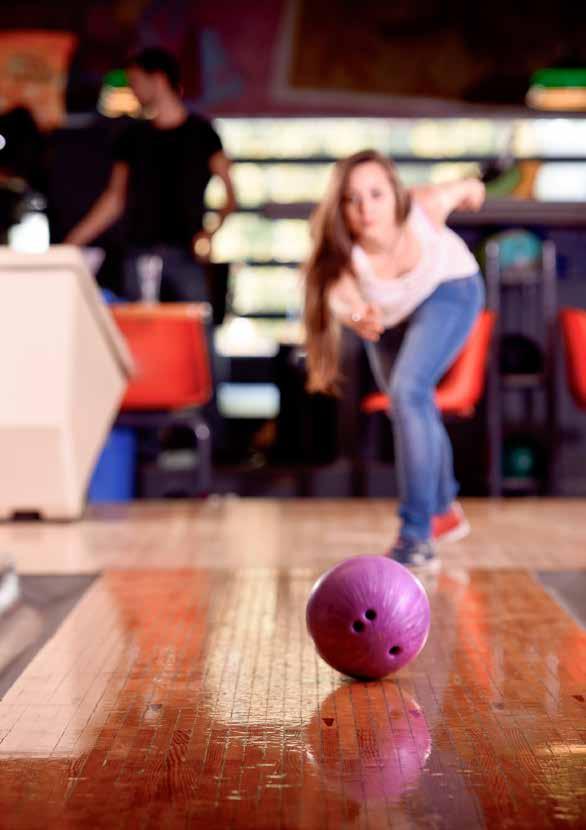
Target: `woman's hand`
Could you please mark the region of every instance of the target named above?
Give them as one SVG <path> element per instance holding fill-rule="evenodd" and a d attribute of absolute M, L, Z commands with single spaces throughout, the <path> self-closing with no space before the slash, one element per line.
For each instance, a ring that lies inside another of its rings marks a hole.
<path fill-rule="evenodd" d="M 374 304 L 365 302 L 357 287 L 356 279 L 347 273 L 342 275 L 335 285 L 330 289 L 329 298 L 330 309 L 338 321 L 343 325 L 353 330 L 362 338 L 371 341 L 376 342 L 384 329 L 382 324 L 380 308 Z"/>
<path fill-rule="evenodd" d="M 374 304 L 357 305 L 342 318 L 341 322 L 349 328 L 356 332 L 361 338 L 373 342 L 378 341 L 384 329 L 381 320 L 381 313 L 379 307 Z"/>

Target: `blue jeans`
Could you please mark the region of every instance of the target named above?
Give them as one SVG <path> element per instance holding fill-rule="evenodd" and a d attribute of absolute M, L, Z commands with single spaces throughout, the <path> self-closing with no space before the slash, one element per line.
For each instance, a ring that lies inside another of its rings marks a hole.
<path fill-rule="evenodd" d="M 377 343 L 366 343 L 369 360 L 376 382 L 392 398 L 392 420 L 399 493 L 399 515 L 402 521 L 400 537 L 414 541 L 428 540 L 431 535 L 431 516 L 446 511 L 458 492 L 458 486 L 454 476 L 451 444 L 434 399 L 436 385 L 459 353 L 484 302 L 485 293 L 482 276 L 477 274 L 470 277 L 451 280 L 443 283 L 417 308 L 404 326 L 385 330 Z M 396 334 L 403 335 L 399 346 Z"/>

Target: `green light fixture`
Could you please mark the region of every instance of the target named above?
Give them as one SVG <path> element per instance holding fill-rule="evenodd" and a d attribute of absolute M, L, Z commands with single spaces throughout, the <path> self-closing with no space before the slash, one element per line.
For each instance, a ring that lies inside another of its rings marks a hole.
<path fill-rule="evenodd" d="M 128 80 L 126 71 L 123 69 L 113 69 L 106 74 L 103 79 L 103 85 L 115 88 L 121 88 L 128 87 Z"/>
<path fill-rule="evenodd" d="M 98 110 L 104 115 L 111 117 L 117 117 L 121 115 L 129 115 L 136 116 L 140 111 L 140 106 L 129 85 L 126 72 L 122 69 L 113 69 L 104 76 L 98 103 Z"/>
<path fill-rule="evenodd" d="M 553 67 L 539 70 L 532 76 L 530 86 L 526 98 L 527 105 L 534 109 L 554 111 L 586 111 L 586 67 Z"/>

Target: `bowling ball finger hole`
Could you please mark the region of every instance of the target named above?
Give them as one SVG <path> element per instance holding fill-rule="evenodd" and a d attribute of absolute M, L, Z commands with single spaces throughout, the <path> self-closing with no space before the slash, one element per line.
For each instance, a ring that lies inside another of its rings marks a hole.
<path fill-rule="evenodd" d="M 365 627 L 364 623 L 360 620 L 356 620 L 352 625 L 353 630 L 357 633 L 359 633 L 363 632 Z"/>
<path fill-rule="evenodd" d="M 396 656 L 400 654 L 402 650 L 400 646 L 398 645 L 393 645 L 389 650 L 389 654 L 392 656 Z"/>
<path fill-rule="evenodd" d="M 376 619 L 377 615 L 376 611 L 373 609 L 368 609 L 365 613 L 365 617 L 370 621 L 372 621 Z"/>

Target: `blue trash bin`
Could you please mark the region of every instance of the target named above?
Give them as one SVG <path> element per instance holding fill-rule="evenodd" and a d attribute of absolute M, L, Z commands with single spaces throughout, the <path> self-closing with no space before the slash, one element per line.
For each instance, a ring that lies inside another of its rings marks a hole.
<path fill-rule="evenodd" d="M 134 430 L 127 427 L 114 427 L 111 432 L 95 467 L 90 483 L 88 493 L 88 502 L 92 503 L 103 502 L 121 502 L 133 500 L 135 490 L 135 481 L 137 438 Z"/>

